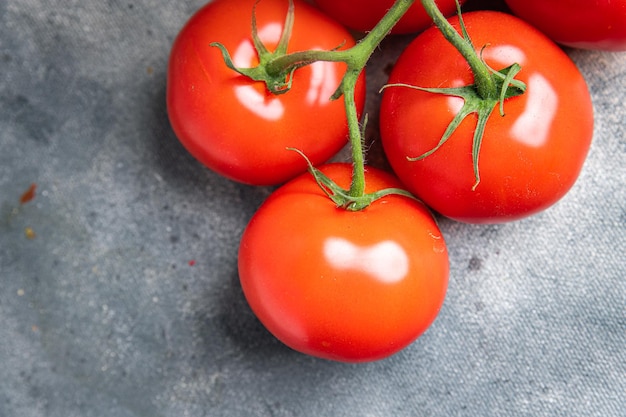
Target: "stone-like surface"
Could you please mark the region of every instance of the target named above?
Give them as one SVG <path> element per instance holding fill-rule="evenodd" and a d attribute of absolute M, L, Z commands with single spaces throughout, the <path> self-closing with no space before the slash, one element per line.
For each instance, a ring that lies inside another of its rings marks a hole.
<path fill-rule="evenodd" d="M 450 291 L 439 318 L 424 336 L 400 354 L 377 364 L 348 365 L 313 359 L 288 350 L 267 333 L 250 312 L 238 285 L 236 265 L 237 242 L 247 220 L 272 189 L 238 185 L 209 172 L 186 153 L 171 131 L 163 104 L 168 51 L 178 30 L 202 2 L 138 1 L 4 0 L 0 4 L 0 337 L 0 416 L 14 417 L 353 416 L 622 416 L 626 407 L 626 320 L 625 103 L 626 55 L 567 50 L 588 80 L 597 113 L 596 132 L 590 155 L 578 183 L 558 205 L 530 219 L 500 226 L 472 226 L 441 220 L 451 255 Z M 368 111 L 374 116 L 379 101 L 376 93 L 407 36 L 386 41 L 368 70 L 370 77 Z M 19 199 L 32 183 L 38 184 L 34 200 L 21 205 Z M 384 167 L 375 141 L 369 160 Z M 376 118 L 371 116 L 368 136 L 376 139 Z"/>

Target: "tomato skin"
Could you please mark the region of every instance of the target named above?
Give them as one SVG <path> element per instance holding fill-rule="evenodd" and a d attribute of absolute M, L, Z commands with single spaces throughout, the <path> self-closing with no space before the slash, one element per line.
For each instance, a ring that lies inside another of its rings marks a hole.
<path fill-rule="evenodd" d="M 519 219 L 541 211 L 558 201 L 574 185 L 588 152 L 593 133 L 593 107 L 586 83 L 575 65 L 561 49 L 541 33 L 516 17 L 499 12 L 479 11 L 464 14 L 464 20 L 476 48 L 489 44 L 481 54 L 491 68 L 502 69 L 517 61 L 523 68 L 516 78 L 527 84 L 526 94 L 506 100 L 504 105 L 505 117 L 500 117 L 497 107 L 487 123 L 479 155 L 480 184 L 472 191 L 475 182 L 472 160 L 472 139 L 477 119 L 474 113 L 464 120 L 447 142 L 433 154 L 419 161 L 408 161 L 407 157 L 417 157 L 435 147 L 447 126 L 462 105 L 463 99 L 418 91 L 403 87 L 393 87 L 385 90 L 381 105 L 381 133 L 383 148 L 393 169 L 407 188 L 440 214 L 459 221 L 474 223 L 497 223 Z M 390 76 L 389 83 L 404 83 L 424 87 L 448 87 L 472 84 L 473 76 L 466 62 L 435 28 L 422 33 L 403 52 Z M 458 29 L 458 18 L 449 19 Z"/>
<path fill-rule="evenodd" d="M 181 30 L 173 45 L 169 62 L 167 86 L 167 105 L 169 118 L 173 129 L 180 141 L 193 156 L 209 168 L 230 179 L 254 185 L 272 185 L 281 183 L 305 171 L 307 166 L 302 157 L 286 147 L 301 149 L 314 164 L 325 162 L 347 143 L 348 131 L 343 100 L 330 101 L 330 97 L 339 85 L 345 71 L 345 64 L 320 62 L 297 70 L 294 75 L 292 89 L 283 95 L 271 95 L 262 82 L 254 82 L 227 68 L 218 48 L 210 46 L 210 42 L 219 42 L 225 46 L 239 67 L 250 67 L 256 65 L 257 56 L 251 42 L 251 17 L 255 0 L 215 0 L 197 11 Z M 333 49 L 345 42 L 344 49 L 355 43 L 347 30 L 308 4 L 296 0 L 293 32 L 289 43 L 288 52 L 312 49 Z M 263 0 L 256 8 L 257 25 L 261 39 L 270 51 L 274 49 L 282 31 L 288 7 L 288 0 Z M 363 108 L 365 96 L 365 79 L 362 75 L 357 85 L 355 98 L 359 115 Z"/>
<path fill-rule="evenodd" d="M 362 211 L 352 212 L 339 208 L 323 193 L 310 174 L 304 174 L 283 186 L 270 196 L 253 217 L 243 235 L 239 252 L 239 274 L 244 293 L 253 311 L 270 332 L 288 346 L 303 353 L 336 361 L 361 362 L 382 359 L 404 348 L 425 331 L 435 318 L 444 300 L 448 279 L 448 254 L 442 234 L 427 208 L 416 200 L 395 195 L 378 200 Z M 366 175 L 367 191 L 399 186 L 398 180 L 382 170 L 368 168 Z M 347 164 L 329 164 L 320 169 L 341 186 L 349 186 L 352 167 Z"/>
<path fill-rule="evenodd" d="M 538 28 L 556 42 L 573 47 L 587 49 L 595 49 L 611 51 L 626 51 L 626 0 L 598 0 L 591 2 L 587 0 L 506 0 L 507 4 L 516 15 Z"/>
<path fill-rule="evenodd" d="M 370 31 L 381 19 L 393 4 L 395 0 L 313 0 L 318 7 L 330 16 L 347 27 L 354 30 L 364 32 Z M 411 7 L 398 23 L 393 27 L 392 34 L 404 34 L 420 32 L 427 28 L 433 24 L 432 20 L 425 11 L 419 0 L 417 0 Z M 438 0 L 437 4 L 442 13 L 447 16 L 454 14 L 456 10 L 455 0 Z M 461 5 L 466 0 L 460 0 Z"/>

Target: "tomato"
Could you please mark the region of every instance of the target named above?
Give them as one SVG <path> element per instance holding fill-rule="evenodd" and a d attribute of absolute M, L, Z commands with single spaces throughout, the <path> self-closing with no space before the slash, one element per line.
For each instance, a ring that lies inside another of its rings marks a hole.
<path fill-rule="evenodd" d="M 393 4 L 395 0 L 314 0 L 321 10 L 347 27 L 354 30 L 365 32 L 370 31 L 381 19 Z M 419 0 L 417 0 L 397 24 L 392 31 L 393 34 L 402 34 L 419 32 L 432 25 L 432 20 L 426 13 Z M 444 15 L 451 15 L 455 13 L 456 9 L 456 5 L 455 0 L 438 0 L 437 4 L 439 8 Z M 466 0 L 461 0 L 460 3 L 464 3 Z"/>
<path fill-rule="evenodd" d="M 308 166 L 300 155 L 285 148 L 290 147 L 301 149 L 314 164 L 325 162 L 347 143 L 348 130 L 343 100 L 329 100 L 341 81 L 346 66 L 342 63 L 318 62 L 297 70 L 293 76 L 292 90 L 280 95 L 270 94 L 262 82 L 252 81 L 227 67 L 219 49 L 210 45 L 214 41 L 224 45 L 238 67 L 251 67 L 257 64 L 257 55 L 251 39 L 251 16 L 256 0 L 214 0 L 198 10 L 181 30 L 173 45 L 169 62 L 167 86 L 167 108 L 172 127 L 180 141 L 192 155 L 209 168 L 233 180 L 256 185 L 268 185 L 281 183 L 305 171 Z M 293 31 L 288 46 L 288 52 L 315 49 L 332 49 L 340 45 L 346 49 L 355 43 L 348 31 L 310 5 L 296 0 Z M 288 0 L 264 0 L 256 6 L 256 17 L 259 36 L 269 50 L 273 50 L 281 36 L 288 8 Z M 365 81 L 361 76 L 356 91 L 357 111 L 362 111 L 365 95 Z"/>
<path fill-rule="evenodd" d="M 448 254 L 442 234 L 427 208 L 415 199 L 394 194 L 375 201 L 362 211 L 350 211 L 337 207 L 323 192 L 310 174 L 303 174 L 275 191 L 252 218 L 242 237 L 239 253 L 239 271 L 242 288 L 252 310 L 271 333 L 288 346 L 303 353 L 336 361 L 359 362 L 382 359 L 404 348 L 422 334 L 435 318 L 444 300 L 448 279 Z M 369 167 L 366 172 L 366 192 L 399 186 L 398 179 L 383 171 Z M 351 166 L 347 164 L 331 164 L 321 167 L 322 171 L 341 186 L 348 187 L 351 176 Z"/>
<path fill-rule="evenodd" d="M 607 50 L 612 51 L 626 51 L 626 0 L 599 0 L 591 2 L 587 0 L 506 0 L 507 4 L 515 14 L 538 28 L 555 41 L 562 44 L 578 48 Z"/>
<path fill-rule="evenodd" d="M 478 11 L 463 14 L 467 29 L 476 49 L 484 48 L 481 56 L 491 68 L 502 69 L 516 62 L 523 68 L 516 77 L 528 86 L 525 94 L 504 100 L 504 118 L 495 109 L 487 122 L 479 154 L 480 183 L 473 189 L 475 182 L 472 155 L 472 139 L 478 118 L 473 113 L 463 121 L 452 135 L 437 151 L 421 160 L 409 161 L 406 157 L 417 157 L 436 147 L 447 126 L 463 104 L 462 98 L 424 92 L 405 87 L 389 87 L 382 96 L 380 122 L 383 148 L 392 168 L 408 189 L 439 213 L 460 221 L 476 223 L 495 223 L 518 219 L 540 211 L 555 203 L 572 187 L 578 176 L 589 149 L 593 131 L 593 109 L 586 83 L 576 66 L 560 48 L 532 26 L 513 16 L 501 12 Z M 403 83 L 423 87 L 457 87 L 474 83 L 466 61 L 443 37 L 437 29 L 432 28 L 419 35 L 401 54 L 390 76 L 389 83 Z M 458 17 L 449 20 L 458 29 Z"/>

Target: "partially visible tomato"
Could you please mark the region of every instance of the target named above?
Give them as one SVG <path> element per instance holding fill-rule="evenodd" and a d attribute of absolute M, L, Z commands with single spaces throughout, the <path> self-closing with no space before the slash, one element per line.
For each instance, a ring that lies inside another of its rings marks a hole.
<path fill-rule="evenodd" d="M 286 147 L 301 149 L 314 164 L 325 162 L 347 143 L 348 131 L 343 100 L 330 101 L 330 98 L 340 83 L 346 67 L 343 63 L 318 62 L 298 70 L 294 73 L 292 90 L 279 96 L 269 93 L 263 83 L 251 81 L 227 67 L 219 49 L 210 45 L 213 41 L 223 44 L 230 53 L 236 66 L 248 68 L 257 64 L 257 55 L 251 40 L 251 16 L 256 0 L 215 0 L 198 10 L 180 32 L 172 48 L 169 64 L 167 88 L 167 108 L 172 127 L 181 142 L 192 155 L 209 168 L 233 180 L 256 185 L 279 184 L 307 170 L 307 165 L 301 156 Z M 345 49 L 355 43 L 348 31 L 310 5 L 296 0 L 293 32 L 289 44 L 288 52 L 316 49 L 330 50 L 342 44 Z M 264 0 L 256 6 L 256 16 L 259 36 L 269 50 L 273 50 L 281 36 L 288 7 L 288 0 Z M 356 101 L 359 114 L 363 109 L 365 94 L 365 83 L 362 75 L 356 89 Z"/>
<path fill-rule="evenodd" d="M 578 48 L 617 51 L 626 51 L 626 0 L 597 0 L 593 1 L 585 0 L 505 0 L 510 9 L 518 16 L 535 26 L 555 41 L 562 44 Z"/>
<path fill-rule="evenodd" d="M 363 32 L 370 31 L 381 19 L 390 8 L 394 4 L 395 0 L 313 0 L 324 12 L 349 28 L 355 30 Z M 425 11 L 419 0 L 417 0 L 392 30 L 392 34 L 403 34 L 420 32 L 433 24 L 432 20 Z M 442 13 L 447 16 L 454 14 L 456 10 L 456 5 L 455 0 L 438 0 L 437 5 Z M 460 3 L 464 3 L 466 0 L 461 0 Z"/>
<path fill-rule="evenodd" d="M 360 362 L 382 359 L 404 348 L 422 334 L 435 318 L 444 300 L 448 279 L 448 256 L 444 239 L 431 214 L 423 204 L 409 197 L 392 195 L 377 200 L 364 210 L 355 212 L 339 208 L 324 194 L 311 175 L 304 174 L 281 187 L 268 198 L 251 220 L 242 237 L 239 253 L 239 274 L 244 293 L 253 311 L 271 333 L 291 348 L 310 355 L 339 361 Z M 366 172 L 366 192 L 399 186 L 398 180 L 382 170 L 368 168 Z M 322 166 L 322 171 L 342 187 L 350 185 L 351 167 L 348 163 Z"/>
<path fill-rule="evenodd" d="M 523 68 L 516 78 L 527 84 L 527 93 L 506 100 L 504 104 L 505 117 L 501 117 L 496 108 L 487 123 L 479 154 L 480 184 L 473 190 L 475 182 L 472 154 L 472 140 L 477 120 L 474 113 L 466 118 L 442 147 L 422 160 L 410 161 L 406 157 L 417 157 L 436 147 L 451 120 L 458 112 L 463 103 L 461 98 L 419 91 L 405 87 L 395 87 L 385 90 L 382 100 L 380 122 L 383 147 L 393 169 L 408 189 L 439 213 L 460 221 L 476 223 L 494 223 L 518 219 L 545 209 L 564 196 L 577 179 L 589 149 L 593 131 L 593 109 L 586 83 L 576 66 L 561 49 L 538 30 L 516 17 L 500 12 L 478 11 L 464 14 L 464 22 L 477 50 L 485 46 L 481 56 L 491 68 L 502 69 L 516 62 Z M 473 84 L 473 76 L 466 61 L 443 37 L 435 27 L 419 35 L 399 57 L 388 83 L 403 83 L 423 87 L 456 87 Z M 459 20 L 454 16 L 450 21 L 459 30 Z"/>

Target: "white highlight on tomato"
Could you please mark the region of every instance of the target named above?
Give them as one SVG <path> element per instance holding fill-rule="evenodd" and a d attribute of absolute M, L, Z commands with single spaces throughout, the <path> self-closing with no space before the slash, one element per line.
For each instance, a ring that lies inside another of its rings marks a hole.
<path fill-rule="evenodd" d="M 483 58 L 485 59 L 489 58 L 497 61 L 503 63 L 502 67 L 505 67 L 516 63 L 523 67 L 526 62 L 526 55 L 523 49 L 510 45 L 487 45 L 481 53 Z M 497 71 L 503 68 L 496 68 L 495 68 Z"/>
<path fill-rule="evenodd" d="M 513 124 L 511 132 L 513 137 L 518 141 L 532 147 L 539 147 L 545 144 L 549 137 L 551 123 L 557 111 L 559 103 L 558 97 L 549 81 L 540 74 L 531 74 L 527 82 L 527 89 L 525 93 L 527 100 L 524 112 Z M 510 65 L 517 62 L 523 68 L 526 62 L 526 55 L 522 49 L 509 45 L 487 46 L 483 52 L 483 57 L 495 60 Z"/>
<path fill-rule="evenodd" d="M 235 89 L 236 98 L 249 110 L 258 116 L 270 121 L 274 120 L 278 120 L 284 115 L 284 106 L 277 98 L 267 98 L 251 86 L 246 85 L 244 86 L 237 86 Z"/>
<path fill-rule="evenodd" d="M 243 85 L 235 87 L 235 93 L 237 98 L 242 104 L 246 108 L 258 116 L 268 120 L 278 120 L 283 116 L 285 109 L 283 104 L 277 97 L 272 97 L 268 94 L 264 94 L 251 85 Z M 257 57 L 257 53 L 252 43 L 248 40 L 241 43 L 233 54 L 232 58 L 233 62 L 236 67 L 246 68 L 251 66 Z M 277 43 L 280 39 L 282 31 L 282 26 L 277 23 L 272 23 L 265 26 L 258 31 L 259 38 L 265 43 Z"/>
<path fill-rule="evenodd" d="M 386 241 L 370 246 L 358 246 L 347 240 L 342 238 L 328 238 L 324 243 L 324 255 L 327 261 L 335 268 L 345 270 L 352 270 L 362 272 L 381 282 L 391 284 L 401 281 L 407 274 L 409 270 L 409 259 L 403 248 L 395 242 L 391 241 Z"/>
<path fill-rule="evenodd" d="M 332 102 L 329 100 L 338 86 L 333 82 L 336 78 L 335 74 L 336 70 L 336 64 L 332 62 L 318 61 L 310 65 L 311 73 L 310 87 L 307 93 L 307 102 L 310 104 L 314 104 L 317 102 L 322 105 Z"/>
<path fill-rule="evenodd" d="M 539 74 L 534 74 L 529 78 L 526 92 L 527 98 L 525 109 L 521 116 L 517 118 L 511 129 L 512 136 L 518 141 L 532 147 L 540 147 L 548 140 L 553 119 L 556 114 L 559 102 L 558 97 L 552 86 L 546 78 Z"/>

